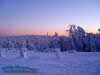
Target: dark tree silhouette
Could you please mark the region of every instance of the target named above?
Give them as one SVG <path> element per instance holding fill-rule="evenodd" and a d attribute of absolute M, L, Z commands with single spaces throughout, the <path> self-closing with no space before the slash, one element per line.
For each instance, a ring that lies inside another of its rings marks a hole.
<path fill-rule="evenodd" d="M 97 30 L 100 32 L 100 29 Z"/>

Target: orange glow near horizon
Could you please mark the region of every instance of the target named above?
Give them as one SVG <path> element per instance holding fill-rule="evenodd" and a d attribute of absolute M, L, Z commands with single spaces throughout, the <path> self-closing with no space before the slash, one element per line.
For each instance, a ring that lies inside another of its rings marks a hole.
<path fill-rule="evenodd" d="M 1 36 L 14 36 L 27 35 L 47 35 L 48 32 L 48 35 L 52 36 L 56 33 L 54 32 L 57 32 L 59 36 L 67 36 L 68 34 L 63 30 L 51 30 L 53 31 L 47 30 L 48 31 L 43 30 L 39 32 L 37 32 L 33 30 L 34 31 L 30 30 L 22 31 L 18 30 L 20 31 L 15 30 L 11 30 L 7 32 L 0 33 Z M 89 32 L 92 33 L 90 32 L 94 33 L 98 33 L 98 31 L 94 30 L 91 31 L 91 28 L 90 30 L 86 30 L 86 32 Z"/>
<path fill-rule="evenodd" d="M 53 28 L 52 31 L 51 30 L 45 29 L 43 31 L 42 29 L 39 31 L 38 30 L 36 31 L 36 30 L 29 30 L 28 28 L 27 30 L 16 30 L 16 29 L 10 29 L 6 31 L 5 30 L 3 32 L 0 32 L 0 34 L 1 36 L 20 36 L 20 35 L 47 35 L 48 32 L 48 35 L 50 35 L 50 36 L 54 35 L 56 31 L 58 33 L 59 36 L 63 36 L 66 35 L 66 32 L 63 29 L 62 30 L 57 30 L 56 29 L 54 30 Z M 38 31 L 38 32 L 37 31 Z"/>
<path fill-rule="evenodd" d="M 0 31 L 0 36 L 14 36 L 27 35 L 47 35 L 48 32 L 48 35 L 52 36 L 56 33 L 54 32 L 57 32 L 59 36 L 67 36 L 68 35 L 66 31 L 68 29 L 67 26 L 69 25 L 63 26 L 62 26 L 58 28 L 57 28 L 56 24 L 54 27 L 50 28 L 47 28 L 50 26 L 43 25 L 39 28 L 35 28 L 33 25 L 33 27 L 30 25 L 29 24 L 27 28 L 26 29 L 25 25 L 21 25 L 23 26 L 19 25 L 19 27 L 16 28 L 12 26 L 13 27 L 7 28 L 9 29 L 6 28 Z M 98 28 L 97 30 L 98 27 L 94 29 L 92 28 L 88 29 L 90 28 L 87 28 L 83 27 L 83 30 L 84 28 L 86 32 L 91 33 L 91 32 L 94 33 L 98 33 Z M 14 25 L 18 26 L 17 24 Z M 46 26 L 46 27 L 45 28 L 45 26 Z M 25 27 L 25 28 L 24 29 L 24 27 Z"/>

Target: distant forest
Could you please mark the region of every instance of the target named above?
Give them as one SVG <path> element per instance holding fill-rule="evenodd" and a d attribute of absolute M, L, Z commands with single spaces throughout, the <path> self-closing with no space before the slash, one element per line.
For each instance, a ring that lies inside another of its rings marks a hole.
<path fill-rule="evenodd" d="M 84 29 L 81 27 L 77 27 L 74 25 L 69 25 L 69 29 L 65 31 L 67 32 L 65 33 L 68 33 L 68 36 L 59 36 L 58 33 L 55 32 L 54 36 L 44 35 L 46 36 L 41 35 L 37 35 L 25 36 L 15 36 L 9 37 L 11 36 L 7 37 L 0 37 L 0 48 L 5 48 L 9 50 L 20 50 L 22 48 L 27 48 L 27 50 L 31 50 L 45 52 L 51 52 L 55 51 L 52 49 L 57 48 L 61 48 L 59 49 L 63 52 L 64 51 L 71 51 L 75 50 L 73 51 L 84 52 L 100 52 L 100 29 L 98 29 L 98 33 L 96 34 L 90 33 L 86 33 Z"/>

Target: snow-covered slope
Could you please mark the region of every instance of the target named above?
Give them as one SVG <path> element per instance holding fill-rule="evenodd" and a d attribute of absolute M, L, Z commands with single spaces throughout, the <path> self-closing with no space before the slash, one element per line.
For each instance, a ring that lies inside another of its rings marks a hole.
<path fill-rule="evenodd" d="M 19 54 L 18 52 L 14 52 L 8 51 L 10 52 L 6 52 L 6 57 L 4 58 L 0 57 L 0 75 L 100 75 L 100 53 L 95 53 L 97 52 L 93 53 L 93 52 L 89 53 L 83 52 L 84 53 L 80 52 L 82 53 L 75 52 L 77 53 L 72 53 L 62 52 L 61 55 L 62 56 L 61 59 L 57 59 L 55 55 L 55 53 L 51 53 L 35 52 L 29 51 L 28 54 L 28 58 L 21 58 L 20 59 Z M 12 65 L 18 65 L 31 67 L 36 68 L 38 69 L 38 73 L 37 74 L 23 73 L 4 73 L 1 69 L 1 67 L 5 66 L 9 66 Z"/>

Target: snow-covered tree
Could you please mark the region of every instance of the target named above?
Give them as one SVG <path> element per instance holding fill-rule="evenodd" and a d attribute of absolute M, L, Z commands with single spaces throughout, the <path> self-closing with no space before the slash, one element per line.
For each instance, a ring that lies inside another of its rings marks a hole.
<path fill-rule="evenodd" d="M 20 41 L 20 45 L 19 43 L 20 47 L 19 45 L 20 49 L 19 47 L 20 55 L 22 57 L 26 57 L 24 58 L 28 57 L 26 55 L 27 47 L 26 49 L 26 44 L 25 40 Z"/>
<path fill-rule="evenodd" d="M 70 29 L 69 27 L 69 30 L 65 30 L 68 32 L 72 39 L 72 43 L 73 49 L 75 49 L 79 51 L 83 51 L 82 50 L 84 46 L 84 42 L 83 38 L 85 37 L 85 30 L 84 29 L 80 27 L 76 27 L 75 25 L 69 25 Z"/>
<path fill-rule="evenodd" d="M 97 30 L 100 32 L 100 29 Z"/>
<path fill-rule="evenodd" d="M 42 51 L 47 52 L 47 50 L 52 50 L 52 51 L 49 52 L 52 52 L 53 51 L 53 47 L 54 48 L 60 48 L 61 51 L 78 50 L 76 51 L 89 51 L 87 52 L 96 51 L 100 51 L 100 35 L 99 33 L 95 34 L 91 33 L 85 33 L 85 31 L 82 27 L 78 27 L 74 25 L 70 25 L 68 30 L 67 31 L 69 34 L 69 36 L 58 36 L 58 35 L 57 31 L 54 35 L 55 36 L 46 36 L 48 35 L 42 36 L 36 36 L 38 35 L 34 36 L 36 35 L 32 36 L 24 36 L 8 37 L 0 37 L 0 46 L 1 48 L 5 48 L 7 50 L 19 50 L 21 55 L 22 51 L 23 53 L 22 49 L 23 50 L 22 48 L 26 48 L 28 50 L 39 51 L 44 52 Z M 51 47 L 52 49 L 50 49 Z"/>
<path fill-rule="evenodd" d="M 58 33 L 56 31 L 54 35 L 56 37 L 58 37 Z"/>

